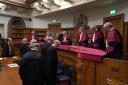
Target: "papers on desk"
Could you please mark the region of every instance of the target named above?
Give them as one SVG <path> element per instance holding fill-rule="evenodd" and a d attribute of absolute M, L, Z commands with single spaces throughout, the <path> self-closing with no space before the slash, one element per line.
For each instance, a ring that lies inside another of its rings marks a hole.
<path fill-rule="evenodd" d="M 4 59 L 2 58 L 0 58 L 0 61 Z"/>
<path fill-rule="evenodd" d="M 7 57 L 3 58 L 0 58 L 0 61 L 8 58 L 5 58 Z"/>
<path fill-rule="evenodd" d="M 16 56 L 11 57 L 14 58 L 14 59 L 19 57 Z"/>
<path fill-rule="evenodd" d="M 18 67 L 18 64 L 14 63 L 12 64 L 7 64 L 7 66 L 9 66 L 11 68 Z"/>

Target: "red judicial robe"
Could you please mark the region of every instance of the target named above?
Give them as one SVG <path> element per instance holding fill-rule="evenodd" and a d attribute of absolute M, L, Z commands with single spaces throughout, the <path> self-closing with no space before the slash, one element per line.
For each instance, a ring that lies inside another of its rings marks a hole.
<path fill-rule="evenodd" d="M 32 37 L 37 40 L 37 35 L 35 33 L 34 35 L 30 35 L 28 38 L 28 42 L 31 42 L 32 38 Z"/>
<path fill-rule="evenodd" d="M 96 30 L 98 31 L 94 32 L 93 37 L 93 47 L 98 49 L 105 50 L 105 47 L 104 36 L 103 32 L 100 30 Z"/>
<path fill-rule="evenodd" d="M 62 42 L 63 34 L 59 34 L 57 39 L 61 42 Z"/>
<path fill-rule="evenodd" d="M 122 50 L 122 37 L 120 33 L 117 29 L 113 28 L 112 29 L 112 30 L 108 32 L 107 38 L 108 48 L 109 50 L 110 48 L 110 52 L 108 49 L 108 53 L 109 57 L 116 59 L 120 59 L 121 58 Z M 112 49 L 114 50 L 111 50 Z"/>
<path fill-rule="evenodd" d="M 78 33 L 78 45 L 81 46 L 87 47 L 88 45 L 88 39 L 89 39 L 87 34 L 83 32 L 82 33 Z"/>
<path fill-rule="evenodd" d="M 72 42 L 71 37 L 68 33 L 68 35 L 64 36 L 66 35 L 63 35 L 61 43 L 63 45 L 72 45 Z"/>

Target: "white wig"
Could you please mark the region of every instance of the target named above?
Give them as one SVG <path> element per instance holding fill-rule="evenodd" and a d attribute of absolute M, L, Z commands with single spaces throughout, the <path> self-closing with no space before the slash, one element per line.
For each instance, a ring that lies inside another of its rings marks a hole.
<path fill-rule="evenodd" d="M 109 22 L 107 22 L 102 26 L 105 28 L 110 27 L 108 26 L 113 26 L 113 24 Z"/>

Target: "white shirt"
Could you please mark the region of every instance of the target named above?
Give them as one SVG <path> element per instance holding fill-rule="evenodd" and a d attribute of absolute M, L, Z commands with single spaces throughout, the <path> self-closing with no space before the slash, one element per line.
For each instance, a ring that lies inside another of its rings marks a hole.
<path fill-rule="evenodd" d="M 8 42 L 9 49 L 9 53 L 11 56 L 11 50 L 12 52 L 10 44 Z"/>
<path fill-rule="evenodd" d="M 65 35 L 64 38 L 63 42 L 66 42 L 67 41 L 67 37 Z"/>
<path fill-rule="evenodd" d="M 83 32 L 80 34 L 79 42 L 82 40 Z"/>
<path fill-rule="evenodd" d="M 93 33 L 92 43 L 93 42 L 94 44 L 95 38 L 95 33 Z"/>

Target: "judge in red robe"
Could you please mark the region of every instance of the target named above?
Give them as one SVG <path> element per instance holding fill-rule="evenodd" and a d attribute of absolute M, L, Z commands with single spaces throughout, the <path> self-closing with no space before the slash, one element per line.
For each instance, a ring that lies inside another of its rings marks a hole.
<path fill-rule="evenodd" d="M 72 45 L 72 43 L 71 36 L 66 32 L 68 31 L 63 31 L 63 34 L 61 44 L 64 45 Z"/>
<path fill-rule="evenodd" d="M 108 22 L 107 22 L 103 25 L 105 26 L 103 27 L 108 29 L 107 40 L 106 45 L 107 43 L 108 51 L 108 57 L 110 57 L 116 59 L 120 59 L 122 54 L 122 37 L 119 31 L 114 27 L 112 23 Z"/>
<path fill-rule="evenodd" d="M 103 32 L 102 32 L 100 27 L 98 26 L 96 26 L 92 28 L 95 28 L 96 30 L 93 34 L 93 40 L 92 38 L 93 43 L 93 47 L 98 49 L 105 50 L 105 47 L 104 36 Z"/>
<path fill-rule="evenodd" d="M 85 28 L 84 27 L 80 27 L 79 29 L 78 38 L 78 45 L 81 46 L 87 47 L 88 45 L 88 39 L 89 39 L 87 34 L 85 32 Z"/>
<path fill-rule="evenodd" d="M 62 41 L 63 35 L 63 31 L 60 31 L 60 32 L 57 38 L 61 43 Z"/>
<path fill-rule="evenodd" d="M 37 37 L 35 31 L 32 31 L 30 36 L 28 38 L 28 42 L 31 42 L 33 40 L 37 40 Z"/>

